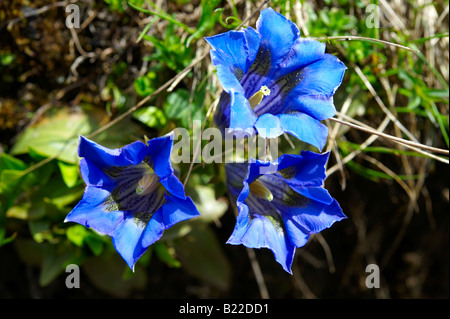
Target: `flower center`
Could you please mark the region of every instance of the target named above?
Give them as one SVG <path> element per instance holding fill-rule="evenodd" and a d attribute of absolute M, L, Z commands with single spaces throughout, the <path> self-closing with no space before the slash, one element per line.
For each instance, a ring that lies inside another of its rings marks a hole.
<path fill-rule="evenodd" d="M 256 180 L 249 185 L 250 191 L 252 194 L 260 198 L 268 200 L 269 202 L 273 200 L 273 195 L 271 191 L 261 182 L 258 180 Z"/>
<path fill-rule="evenodd" d="M 264 96 L 269 96 L 271 92 L 269 88 L 268 87 L 264 85 L 265 86 L 261 86 L 260 90 L 258 91 L 249 98 L 249 102 L 252 109 L 253 109 L 259 104 L 260 104 Z"/>
<path fill-rule="evenodd" d="M 149 168 L 149 171 L 145 173 L 139 181 L 138 184 L 136 188 L 136 193 L 139 195 L 143 196 L 148 194 L 152 192 L 158 187 L 159 183 L 159 176 L 155 174 L 152 168 Z"/>

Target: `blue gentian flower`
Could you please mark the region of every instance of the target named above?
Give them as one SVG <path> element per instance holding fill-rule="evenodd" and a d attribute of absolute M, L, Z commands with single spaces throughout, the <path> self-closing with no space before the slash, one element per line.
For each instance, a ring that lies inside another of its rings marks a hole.
<path fill-rule="evenodd" d="M 229 193 L 232 200 L 236 200 L 236 204 L 239 212 L 234 230 L 227 243 L 236 245 L 242 244 L 250 248 L 269 248 L 274 254 L 276 261 L 281 264 L 286 272 L 291 273 L 291 266 L 296 248 L 304 246 L 312 234 L 320 232 L 336 222 L 346 218 L 337 202 L 322 185 L 326 176 L 325 167 L 329 153 L 319 154 L 307 151 L 303 151 L 300 155 L 283 155 L 273 162 L 265 162 L 254 160 L 248 164 L 244 163 L 227 163 L 225 168 Z M 273 174 L 262 174 L 262 167 L 267 169 L 270 164 Z"/>
<path fill-rule="evenodd" d="M 212 63 L 216 66 L 218 78 L 224 89 L 215 118 L 216 125 L 223 130 L 229 128 L 239 136 L 239 131 L 254 133 L 254 129 L 262 138 L 275 138 L 286 132 L 303 141 L 322 149 L 326 142 L 329 129 L 319 121 L 332 117 L 335 113 L 333 96 L 342 81 L 346 66 L 333 55 L 325 53 L 325 44 L 311 39 L 301 38 L 299 30 L 295 24 L 270 8 L 262 10 L 256 25 L 256 30 L 250 27 L 237 31 L 231 31 L 206 38 L 212 48 L 210 52 Z"/>
<path fill-rule="evenodd" d="M 80 169 L 86 188 L 82 199 L 67 216 L 65 221 L 76 222 L 111 236 L 115 248 L 133 271 L 136 262 L 152 243 L 160 239 L 164 231 L 179 222 L 200 215 L 191 199 L 185 195 L 184 187 L 175 175 L 170 160 L 170 156 L 173 145 L 173 133 L 164 136 L 152 139 L 146 144 L 139 141 L 130 144 L 118 149 L 108 149 L 80 135 L 78 152 L 80 157 Z"/>

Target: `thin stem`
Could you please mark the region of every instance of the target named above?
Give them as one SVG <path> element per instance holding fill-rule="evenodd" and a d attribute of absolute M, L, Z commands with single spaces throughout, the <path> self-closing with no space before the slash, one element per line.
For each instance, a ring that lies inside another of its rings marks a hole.
<path fill-rule="evenodd" d="M 408 146 L 411 146 L 423 149 L 440 154 L 449 155 L 449 150 L 442 149 L 429 146 L 415 142 L 403 139 L 387 134 L 380 132 L 376 130 L 358 125 L 339 119 L 332 117 L 330 120 L 362 131 L 380 136 L 401 144 Z"/>
<path fill-rule="evenodd" d="M 414 49 L 395 43 L 394 43 L 387 41 L 374 38 L 365 37 L 357 36 L 332 36 L 330 37 L 319 37 L 314 39 L 323 40 L 337 40 L 335 41 L 355 40 L 372 42 L 376 42 L 380 43 L 397 47 L 403 49 L 418 53 L 421 51 Z"/>

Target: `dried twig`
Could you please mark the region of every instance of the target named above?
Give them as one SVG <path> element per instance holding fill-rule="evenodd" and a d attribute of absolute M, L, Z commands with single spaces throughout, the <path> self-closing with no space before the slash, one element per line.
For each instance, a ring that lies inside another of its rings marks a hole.
<path fill-rule="evenodd" d="M 395 47 L 407 50 L 414 52 L 421 52 L 418 50 L 414 49 L 395 43 L 383 40 L 373 38 L 358 36 L 352 36 L 349 35 L 345 36 L 339 36 L 323 37 L 315 38 L 313 39 L 322 40 L 327 40 L 346 41 L 344 40 L 352 41 L 350 40 L 357 41 L 365 41 L 370 42 L 381 43 L 386 45 L 395 46 Z"/>
<path fill-rule="evenodd" d="M 342 124 L 343 124 L 356 129 L 382 137 L 386 138 L 397 143 L 402 144 L 408 147 L 414 147 L 427 150 L 431 152 L 439 153 L 440 154 L 449 155 L 449 150 L 442 149 L 438 148 L 407 140 L 390 135 L 371 128 L 364 127 L 359 125 L 355 124 L 339 119 L 333 117 L 329 120 Z M 443 159 L 446 164 L 449 161 Z"/>

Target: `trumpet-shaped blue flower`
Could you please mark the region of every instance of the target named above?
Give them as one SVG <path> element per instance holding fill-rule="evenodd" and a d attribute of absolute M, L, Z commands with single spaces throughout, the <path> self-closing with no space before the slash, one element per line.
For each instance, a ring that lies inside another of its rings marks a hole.
<path fill-rule="evenodd" d="M 329 154 L 318 154 L 304 150 L 300 155 L 282 155 L 276 162 L 264 162 L 256 160 L 249 164 L 241 163 L 228 163 L 225 168 L 228 187 L 232 199 L 235 199 L 239 212 L 234 230 L 227 243 L 236 245 L 242 244 L 250 248 L 269 248 L 274 254 L 276 261 L 281 264 L 284 270 L 291 274 L 291 266 L 296 248 L 304 246 L 312 234 L 317 233 L 329 227 L 335 222 L 346 218 L 337 202 L 322 185 L 325 178 L 325 165 Z M 272 174 L 261 174 L 264 169 Z"/>
<path fill-rule="evenodd" d="M 170 162 L 170 156 L 173 144 L 173 136 L 168 135 L 150 140 L 147 144 L 138 141 L 118 149 L 108 149 L 80 135 L 78 153 L 81 158 L 80 163 L 80 169 L 86 188 L 82 199 L 67 216 L 65 221 L 76 222 L 111 236 L 115 248 L 133 271 L 136 262 L 152 243 L 160 239 L 164 231 L 179 222 L 200 215 L 190 197 L 185 196 L 184 187 L 175 175 Z"/>
<path fill-rule="evenodd" d="M 221 129 L 230 128 L 237 133 L 241 130 L 253 133 L 255 129 L 264 138 L 274 138 L 286 132 L 305 142 L 313 145 L 321 150 L 326 142 L 329 129 L 319 122 L 335 115 L 333 96 L 342 81 L 346 66 L 334 56 L 325 53 L 325 44 L 310 39 L 300 38 L 300 32 L 296 25 L 270 7 L 261 12 L 255 29 L 249 27 L 243 30 L 231 31 L 206 38 L 212 49 L 210 53 L 213 63 L 216 67 L 218 78 L 224 89 L 215 118 L 216 124 Z"/>

